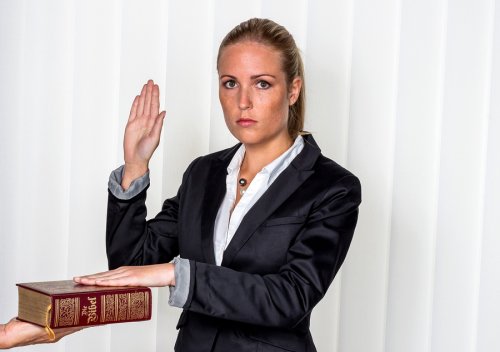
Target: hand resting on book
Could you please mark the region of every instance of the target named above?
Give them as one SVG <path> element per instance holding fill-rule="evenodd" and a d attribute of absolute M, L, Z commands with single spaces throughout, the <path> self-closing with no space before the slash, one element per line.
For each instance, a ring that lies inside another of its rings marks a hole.
<path fill-rule="evenodd" d="M 75 277 L 74 281 L 78 283 L 87 285 L 110 286 L 141 286 L 150 287 L 175 286 L 174 264 L 167 263 L 154 265 L 130 267 L 121 267 L 117 269 L 105 272 L 85 276 Z M 48 334 L 44 328 L 34 324 L 23 322 L 14 318 L 5 324 L 0 324 L 0 349 L 7 349 L 34 344 L 51 343 L 58 341 L 65 336 L 78 331 L 83 327 L 63 328 L 54 329 L 55 339 L 50 339 Z"/>
<path fill-rule="evenodd" d="M 83 329 L 81 327 L 73 328 L 62 328 L 54 330 L 56 338 L 51 340 L 45 329 L 37 325 L 20 321 L 13 317 L 7 324 L 0 324 L 0 349 L 9 349 L 11 348 L 35 344 L 52 343 L 59 341 L 63 337 Z"/>
<path fill-rule="evenodd" d="M 75 277 L 74 281 L 81 284 L 87 285 L 110 286 L 141 286 L 152 287 L 175 286 L 174 264 L 170 263 L 163 264 L 139 266 L 125 266 L 113 270 L 90 275 Z"/>

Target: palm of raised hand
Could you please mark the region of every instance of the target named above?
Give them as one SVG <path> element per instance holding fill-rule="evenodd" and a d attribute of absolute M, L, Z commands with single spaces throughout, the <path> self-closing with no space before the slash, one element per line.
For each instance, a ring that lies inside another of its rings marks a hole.
<path fill-rule="evenodd" d="M 154 152 L 159 144 L 165 111 L 159 112 L 159 88 L 151 79 L 143 87 L 140 95 L 135 98 L 131 108 L 129 119 L 125 130 L 124 143 L 124 149 L 125 169 L 122 183 L 122 187 L 127 189 L 131 181 L 143 175 L 148 169 L 149 162 Z"/>

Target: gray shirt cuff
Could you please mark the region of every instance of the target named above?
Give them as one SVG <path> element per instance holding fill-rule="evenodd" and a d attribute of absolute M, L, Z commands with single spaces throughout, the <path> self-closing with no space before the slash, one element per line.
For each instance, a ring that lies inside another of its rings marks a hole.
<path fill-rule="evenodd" d="M 124 165 L 111 172 L 109 179 L 108 186 L 111 193 L 117 198 L 121 200 L 127 200 L 131 199 L 136 196 L 144 190 L 149 185 L 150 181 L 149 175 L 149 171 L 139 178 L 133 180 L 130 186 L 127 190 L 123 190 L 121 186 L 122 179 L 123 177 Z"/>
<path fill-rule="evenodd" d="M 171 286 L 170 289 L 169 305 L 180 308 L 183 308 L 187 300 L 189 292 L 190 282 L 190 263 L 188 259 L 184 259 L 179 257 L 173 259 L 174 268 L 175 282 L 175 286 Z"/>

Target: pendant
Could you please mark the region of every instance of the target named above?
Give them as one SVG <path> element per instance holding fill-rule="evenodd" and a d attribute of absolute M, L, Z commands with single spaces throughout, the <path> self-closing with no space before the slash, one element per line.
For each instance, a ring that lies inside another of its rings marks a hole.
<path fill-rule="evenodd" d="M 246 188 L 244 188 L 247 184 L 247 180 L 244 178 L 240 178 L 238 181 L 238 183 L 241 188 L 239 191 L 239 192 L 242 197 L 245 192 L 246 190 Z"/>

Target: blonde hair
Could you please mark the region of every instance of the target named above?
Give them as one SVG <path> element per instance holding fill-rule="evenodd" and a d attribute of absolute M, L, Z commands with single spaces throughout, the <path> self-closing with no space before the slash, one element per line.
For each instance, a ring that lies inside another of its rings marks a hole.
<path fill-rule="evenodd" d="M 305 111 L 305 83 L 303 63 L 299 50 L 292 35 L 282 26 L 269 19 L 252 18 L 236 26 L 225 36 L 220 45 L 217 58 L 217 70 L 221 53 L 225 47 L 244 41 L 252 41 L 267 45 L 275 49 L 281 54 L 282 60 L 282 69 L 286 76 L 288 87 L 292 84 L 293 80 L 297 77 L 301 79 L 302 83 L 298 98 L 295 103 L 289 106 L 288 127 L 288 133 L 293 139 L 302 133 L 304 127 Z"/>

